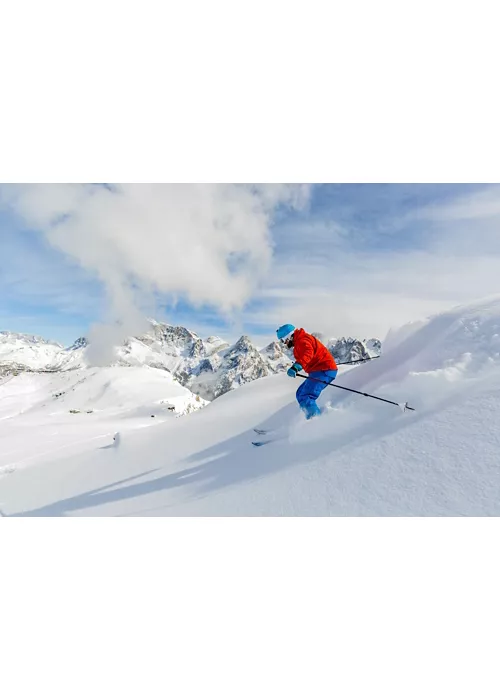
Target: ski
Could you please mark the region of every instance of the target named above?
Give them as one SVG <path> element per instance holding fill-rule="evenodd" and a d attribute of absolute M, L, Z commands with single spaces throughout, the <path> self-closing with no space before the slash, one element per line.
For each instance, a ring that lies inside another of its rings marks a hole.
<path fill-rule="evenodd" d="M 259 447 L 275 442 L 279 440 L 279 438 L 275 438 L 277 439 L 271 439 L 259 441 L 252 441 L 252 445 Z"/>
<path fill-rule="evenodd" d="M 254 428 L 253 431 L 258 434 L 260 435 L 264 435 L 273 433 L 277 431 L 279 429 L 277 428 L 262 429 Z"/>

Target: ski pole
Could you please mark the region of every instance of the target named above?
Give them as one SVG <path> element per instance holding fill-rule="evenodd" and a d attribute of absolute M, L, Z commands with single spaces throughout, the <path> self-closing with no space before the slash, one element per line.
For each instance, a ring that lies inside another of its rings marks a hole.
<path fill-rule="evenodd" d="M 326 385 L 341 389 L 354 393 L 367 397 L 373 398 L 377 400 L 391 404 L 402 408 L 403 412 L 407 410 L 415 411 L 415 409 L 409 406 L 408 403 L 403 404 L 399 403 L 363 392 L 332 383 L 333 379 L 331 382 L 328 382 L 301 374 L 296 374 L 296 376 L 301 378 L 308 379 L 322 383 Z"/>
<path fill-rule="evenodd" d="M 343 362 L 337 362 L 337 366 L 338 365 L 357 364 L 363 362 L 369 361 L 372 360 L 377 359 L 381 356 L 374 356 L 376 357 L 362 359 L 358 360 Z"/>

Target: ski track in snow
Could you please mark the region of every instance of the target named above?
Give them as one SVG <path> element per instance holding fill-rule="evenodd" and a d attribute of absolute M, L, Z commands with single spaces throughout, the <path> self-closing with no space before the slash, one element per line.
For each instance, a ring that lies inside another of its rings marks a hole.
<path fill-rule="evenodd" d="M 417 410 L 413 413 L 335 388 L 326 388 L 320 400 L 326 410 L 320 419 L 306 423 L 293 400 L 298 383 L 283 375 L 266 377 L 229 392 L 202 410 L 176 419 L 165 413 L 156 425 L 148 413 L 162 395 L 153 374 L 148 386 L 123 374 L 123 368 L 105 382 L 100 372 L 79 386 L 86 394 L 82 406 L 103 402 L 101 409 L 91 414 L 68 415 L 68 396 L 53 400 L 48 389 L 60 380 L 51 375 L 49 385 L 27 374 L 0 386 L 0 475 L 0 507 L 4 515 L 87 515 L 144 516 L 239 515 L 500 516 L 500 297 L 457 308 L 392 333 L 381 359 L 339 373 L 338 383 L 398 402 L 406 401 Z M 276 428 L 277 432 L 259 437 L 252 428 Z M 251 442 L 273 440 L 258 449 Z M 54 407 L 62 398 L 64 409 L 56 413 Z M 120 430 L 120 444 L 112 440 Z"/>

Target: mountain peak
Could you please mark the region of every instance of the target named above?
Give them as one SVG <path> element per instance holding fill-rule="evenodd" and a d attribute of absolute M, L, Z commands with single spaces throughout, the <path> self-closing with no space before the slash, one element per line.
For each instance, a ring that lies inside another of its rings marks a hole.
<path fill-rule="evenodd" d="M 28 334 L 10 331 L 0 331 L 0 342 L 14 342 L 25 343 L 31 345 L 48 345 L 57 347 L 62 349 L 64 346 L 56 341 L 48 340 L 38 335 Z"/>
<path fill-rule="evenodd" d="M 82 336 L 77 339 L 73 344 L 66 349 L 68 352 L 75 351 L 82 348 L 86 348 L 89 344 L 89 342 L 87 338 Z"/>
<path fill-rule="evenodd" d="M 232 346 L 213 334 L 204 340 L 196 333 L 182 326 L 175 326 L 149 319 L 150 328 L 146 334 L 126 339 L 122 345 L 115 348 L 114 359 L 109 364 L 127 366 L 145 366 L 163 370 L 171 374 L 184 386 L 207 400 L 212 400 L 232 389 L 265 376 L 282 372 L 293 362 L 292 354 L 286 351 L 279 342 L 273 341 L 261 351 L 254 345 L 250 337 L 244 333 Z M 80 337 L 68 348 L 36 336 L 7 332 L 0 332 L 0 363 L 3 372 L 14 371 L 67 371 L 89 366 L 89 355 L 82 351 L 93 347 L 86 337 Z M 323 340 L 338 362 L 362 360 L 380 353 L 380 340 L 361 341 L 350 338 Z"/>
<path fill-rule="evenodd" d="M 258 352 L 257 348 L 253 344 L 249 336 L 245 335 L 242 335 L 230 350 L 231 353 L 248 352 L 254 352 L 252 351 Z"/>

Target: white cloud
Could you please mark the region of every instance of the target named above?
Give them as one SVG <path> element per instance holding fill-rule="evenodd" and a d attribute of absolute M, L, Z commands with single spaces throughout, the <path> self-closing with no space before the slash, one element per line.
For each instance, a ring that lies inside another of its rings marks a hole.
<path fill-rule="evenodd" d="M 446 309 L 454 305 L 500 292 L 500 258 L 476 256 L 472 258 L 419 252 L 397 253 L 386 252 L 378 257 L 339 255 L 338 264 L 289 266 L 274 278 L 279 286 L 264 290 L 261 297 L 265 307 L 248 320 L 277 325 L 288 322 L 319 330 L 331 336 L 350 335 L 366 338 L 372 336 L 384 337 L 389 329 Z"/>
<path fill-rule="evenodd" d="M 283 207 L 307 208 L 310 188 L 297 185 L 123 185 L 112 192 L 97 186 L 47 186 L 15 187 L 8 192 L 10 203 L 29 225 L 42 228 L 53 245 L 70 255 L 103 280 L 111 302 L 110 326 L 96 334 L 108 344 L 110 334 L 118 340 L 125 334 L 136 332 L 151 297 L 158 292 L 189 301 L 194 306 L 212 305 L 225 315 L 231 331 L 224 335 L 235 336 L 252 325 L 261 335 L 259 343 L 273 339 L 260 333 L 267 324 L 272 329 L 287 321 L 334 336 L 383 337 L 389 329 L 461 303 L 500 292 L 500 187 L 492 186 L 426 207 L 393 206 L 387 193 L 387 211 L 365 225 L 351 200 L 352 216 L 335 221 L 335 212 L 313 211 L 311 216 L 292 217 L 273 229 L 272 222 Z M 258 311 L 244 309 L 248 300 L 258 301 Z"/>
<path fill-rule="evenodd" d="M 338 227 L 330 220 L 308 226 L 300 225 L 288 231 L 289 249 L 285 255 L 278 257 L 267 285 L 261 292 L 259 309 L 246 320 L 277 325 L 288 322 L 334 336 L 347 335 L 362 337 L 378 336 L 383 338 L 390 329 L 474 299 L 500 293 L 500 188 L 489 186 L 481 191 L 461 196 L 440 205 L 418 208 L 396 217 L 392 212 L 385 222 L 373 221 L 374 229 L 389 228 L 394 234 L 389 247 L 382 236 L 369 238 L 364 246 L 363 235 L 355 225 Z"/>
<path fill-rule="evenodd" d="M 430 221 L 448 221 L 448 222 L 477 220 L 500 216 L 500 187 L 497 185 L 490 185 L 477 192 L 463 195 L 448 203 L 431 205 L 425 207 L 412 213 L 412 218 L 419 218 Z"/>
<path fill-rule="evenodd" d="M 111 324 L 118 334 L 137 332 L 142 302 L 157 293 L 183 297 L 193 306 L 210 305 L 228 315 L 242 308 L 270 268 L 273 250 L 269 229 L 276 209 L 281 206 L 301 208 L 307 205 L 310 187 L 303 185 L 204 185 L 152 185 L 132 184 L 114 186 L 110 189 L 101 186 L 81 185 L 42 185 L 14 186 L 3 192 L 3 203 L 8 205 L 31 227 L 42 230 L 51 244 L 75 259 L 86 269 L 98 275 L 106 287 L 110 303 L 110 319 L 119 321 L 119 325 Z M 110 340 L 109 332 L 100 328 L 100 336 Z"/>

